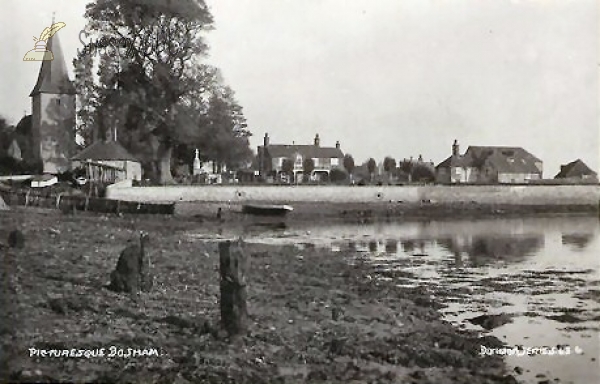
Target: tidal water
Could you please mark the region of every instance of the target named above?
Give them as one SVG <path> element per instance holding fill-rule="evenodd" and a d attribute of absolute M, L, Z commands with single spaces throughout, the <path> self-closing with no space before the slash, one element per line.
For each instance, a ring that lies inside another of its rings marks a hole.
<path fill-rule="evenodd" d="M 403 271 L 402 278 L 396 278 L 398 285 L 426 287 L 432 297 L 446 305 L 441 311 L 445 319 L 462 328 L 474 329 L 497 337 L 508 345 L 520 348 L 555 347 L 563 353 L 551 355 L 505 356 L 517 380 L 536 383 L 543 381 L 569 383 L 600 383 L 600 222 L 597 217 L 579 217 L 534 218 L 415 222 L 335 223 L 277 225 L 228 230 L 223 236 L 234 236 L 243 231 L 247 241 L 276 244 L 292 244 L 299 248 L 322 247 L 343 253 L 356 253 L 377 265 L 383 279 L 387 270 L 398 269 Z M 501 315 L 505 322 L 484 328 L 470 321 L 481 315 Z"/>

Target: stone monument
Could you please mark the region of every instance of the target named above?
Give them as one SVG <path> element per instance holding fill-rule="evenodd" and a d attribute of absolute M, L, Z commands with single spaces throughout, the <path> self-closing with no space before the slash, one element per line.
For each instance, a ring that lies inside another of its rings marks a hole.
<path fill-rule="evenodd" d="M 193 175 L 195 176 L 200 174 L 201 172 L 201 163 L 199 157 L 199 151 L 197 148 L 195 151 L 195 157 L 193 163 Z"/>

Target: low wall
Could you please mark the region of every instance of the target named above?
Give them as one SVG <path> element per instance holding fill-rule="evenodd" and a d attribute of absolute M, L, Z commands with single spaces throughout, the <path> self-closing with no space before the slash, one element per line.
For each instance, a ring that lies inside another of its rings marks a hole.
<path fill-rule="evenodd" d="M 246 185 L 242 186 L 176 186 L 130 187 L 114 185 L 107 188 L 106 196 L 111 199 L 144 202 L 176 202 L 180 201 L 219 202 L 306 202 L 358 203 L 391 202 L 417 203 L 427 199 L 434 203 L 454 203 L 461 202 L 487 204 L 542 205 L 597 205 L 600 200 L 600 186 L 596 185 L 510 186 L 506 185 L 496 186 L 250 186 Z"/>

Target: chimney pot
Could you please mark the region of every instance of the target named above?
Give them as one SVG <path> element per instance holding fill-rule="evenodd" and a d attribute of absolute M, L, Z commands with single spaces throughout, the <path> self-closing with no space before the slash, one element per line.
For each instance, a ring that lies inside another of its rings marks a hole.
<path fill-rule="evenodd" d="M 455 139 L 453 144 L 452 147 L 452 155 L 455 156 L 459 156 L 459 145 L 457 140 Z"/>
<path fill-rule="evenodd" d="M 268 133 L 265 133 L 264 140 L 264 146 L 268 146 L 269 144 L 269 138 Z"/>
<path fill-rule="evenodd" d="M 314 144 L 315 146 L 319 146 L 320 144 L 320 140 L 318 132 L 315 136 L 314 140 Z"/>
<path fill-rule="evenodd" d="M 340 149 L 340 142 L 338 141 L 336 141 L 336 146 L 335 144 L 336 148 L 336 149 Z"/>

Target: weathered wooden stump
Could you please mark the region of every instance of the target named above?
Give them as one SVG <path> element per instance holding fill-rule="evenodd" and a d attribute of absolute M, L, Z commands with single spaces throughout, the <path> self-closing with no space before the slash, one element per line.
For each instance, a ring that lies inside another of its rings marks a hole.
<path fill-rule="evenodd" d="M 23 248 L 24 246 L 25 241 L 23 233 L 19 230 L 14 230 L 9 233 L 8 239 L 8 243 L 9 247 L 14 248 Z"/>
<path fill-rule="evenodd" d="M 121 253 L 115 269 L 111 274 L 111 281 L 108 288 L 116 292 L 137 293 L 141 291 L 149 291 L 152 287 L 153 280 L 150 271 L 150 263 L 145 251 L 148 240 L 148 234 L 143 231 L 140 235 L 139 243 L 130 245 L 124 249 Z"/>
<path fill-rule="evenodd" d="M 221 325 L 226 330 L 230 337 L 243 334 L 247 331 L 247 308 L 246 299 L 247 295 L 246 286 L 246 274 L 248 270 L 248 259 L 245 254 L 243 248 L 243 242 L 240 238 L 237 242 L 226 241 L 219 244 L 220 262 L 220 295 Z"/>

